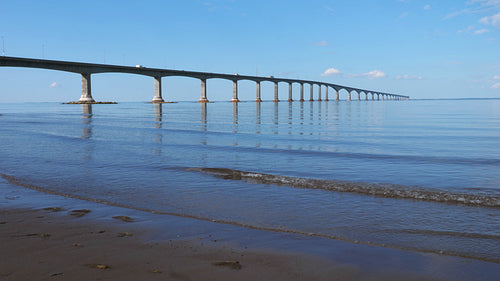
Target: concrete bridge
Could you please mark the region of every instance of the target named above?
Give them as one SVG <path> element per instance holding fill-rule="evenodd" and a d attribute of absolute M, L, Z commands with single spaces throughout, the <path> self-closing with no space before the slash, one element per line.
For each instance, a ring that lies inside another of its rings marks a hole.
<path fill-rule="evenodd" d="M 101 73 L 126 73 L 150 76 L 154 78 L 154 96 L 152 102 L 157 103 L 165 102 L 162 96 L 162 77 L 177 76 L 189 77 L 201 80 L 201 93 L 199 101 L 201 103 L 209 102 L 207 95 L 207 88 L 206 83 L 207 79 L 224 79 L 233 81 L 233 89 L 231 102 L 239 102 L 238 93 L 238 81 L 245 80 L 255 81 L 256 85 L 256 102 L 261 102 L 261 82 L 269 82 L 274 83 L 274 102 L 279 102 L 278 91 L 278 83 L 286 83 L 289 85 L 288 96 L 288 101 L 292 103 L 292 84 L 296 83 L 300 85 L 300 101 L 304 101 L 304 84 L 310 84 L 310 90 L 309 101 L 315 101 L 314 96 L 314 89 L 315 85 L 317 89 L 317 101 L 329 101 L 329 88 L 335 89 L 335 100 L 339 102 L 340 98 L 339 91 L 344 90 L 348 93 L 347 100 L 352 101 L 351 93 L 357 93 L 357 100 L 362 100 L 362 94 L 364 94 L 364 100 L 409 100 L 408 96 L 399 95 L 343 86 L 324 82 L 294 79 L 278 78 L 272 76 L 266 77 L 212 73 L 150 68 L 139 66 L 134 67 L 113 65 L 60 61 L 0 56 L 0 67 L 18 67 L 48 69 L 70 72 L 81 74 L 82 88 L 82 92 L 79 102 L 84 103 L 90 103 L 95 102 L 92 96 L 91 87 L 91 75 Z M 325 94 L 324 99 L 322 99 L 322 88 L 325 88 Z"/>

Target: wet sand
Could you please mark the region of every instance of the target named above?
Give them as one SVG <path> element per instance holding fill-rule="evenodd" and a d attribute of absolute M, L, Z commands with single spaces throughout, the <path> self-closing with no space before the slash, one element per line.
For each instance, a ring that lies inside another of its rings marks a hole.
<path fill-rule="evenodd" d="M 136 227 L 128 226 L 119 218 L 116 223 L 105 224 L 82 219 L 69 210 L 50 210 L 5 209 L 0 211 L 0 243 L 2 247 L 2 261 L 0 265 L 0 279 L 5 280 L 369 280 L 385 280 L 389 279 L 422 280 L 423 276 L 411 276 L 400 273 L 389 273 L 369 276 L 358 268 L 344 264 L 338 264 L 331 260 L 316 258 L 311 256 L 245 249 L 239 249 L 223 243 L 216 245 L 205 245 L 193 239 L 187 240 L 147 241 L 147 230 L 140 230 Z"/>
<path fill-rule="evenodd" d="M 350 268 L 328 269 L 328 263 L 310 258 L 240 250 L 223 247 L 203 246 L 192 241 L 179 241 L 147 242 L 142 239 L 144 233 L 135 229 L 127 231 L 127 226 L 108 226 L 98 223 L 83 222 L 70 216 L 59 216 L 44 210 L 1 210 L 0 215 L 0 243 L 2 247 L 2 261 L 0 265 L 0 279 L 5 280 L 183 280 L 256 280 L 262 278 L 269 280 L 331 280 L 332 273 L 350 275 Z M 324 270 L 317 270 L 318 266 Z"/>
<path fill-rule="evenodd" d="M 6 186 L 0 183 L 0 189 L 3 193 L 0 199 L 0 244 L 2 248 L 2 258 L 0 262 L 0 280 L 494 280 L 500 272 L 499 264 L 438 255 L 389 249 L 326 239 L 281 233 L 272 233 L 188 218 L 160 215 L 41 193 L 37 191 Z"/>

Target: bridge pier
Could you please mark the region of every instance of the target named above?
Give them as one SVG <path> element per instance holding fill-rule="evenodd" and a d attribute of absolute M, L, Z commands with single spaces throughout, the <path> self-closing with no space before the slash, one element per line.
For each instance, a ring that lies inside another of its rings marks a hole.
<path fill-rule="evenodd" d="M 91 74 L 89 73 L 81 73 L 82 91 L 81 98 L 80 96 L 79 102 L 95 102 L 91 95 Z"/>
<path fill-rule="evenodd" d="M 339 94 L 339 90 L 335 89 L 336 91 L 336 99 L 334 100 L 339 101 L 340 99 Z"/>
<path fill-rule="evenodd" d="M 239 102 L 238 95 L 238 87 L 237 83 L 238 81 L 236 80 L 231 81 L 233 82 L 233 95 L 231 101 L 232 102 Z"/>
<path fill-rule="evenodd" d="M 207 94 L 206 79 L 200 79 L 200 85 L 201 83 L 200 92 L 200 98 L 198 102 L 201 103 L 207 103 L 210 101 L 207 98 Z"/>
<path fill-rule="evenodd" d="M 91 75 L 98 73 L 125 73 L 149 76 L 154 78 L 154 96 L 152 100 L 153 103 L 159 103 L 164 102 L 162 95 L 162 77 L 171 76 L 180 76 L 200 79 L 201 86 L 199 102 L 203 103 L 208 102 L 206 84 L 206 79 L 218 78 L 233 81 L 233 93 L 232 102 L 239 102 L 238 95 L 238 80 L 244 80 L 257 81 L 256 103 L 262 101 L 260 82 L 267 81 L 275 84 L 275 90 L 274 101 L 279 101 L 278 96 L 278 85 L 280 82 L 289 83 L 289 100 L 292 101 L 293 83 L 300 83 L 300 100 L 304 102 L 304 84 L 310 84 L 310 102 L 314 101 L 314 85 L 318 85 L 318 101 L 322 100 L 321 88 L 325 85 L 325 101 L 328 101 L 328 88 L 331 87 L 336 90 L 336 100 L 340 101 L 339 90 L 346 90 L 348 93 L 348 101 L 352 101 L 352 92 L 358 93 L 358 100 L 361 100 L 361 92 L 365 93 L 365 100 L 370 100 L 368 95 L 372 95 L 371 99 L 375 101 L 375 93 L 377 96 L 377 100 L 389 100 L 398 101 L 409 100 L 409 97 L 390 93 L 370 92 L 361 89 L 351 88 L 319 81 L 276 78 L 272 76 L 267 77 L 249 76 L 240 76 L 236 73 L 233 75 L 214 73 L 189 71 L 181 71 L 169 69 L 158 69 L 138 66 L 138 67 L 85 63 L 62 61 L 56 61 L 40 59 L 34 59 L 0 56 L 0 67 L 22 67 L 46 69 L 76 73 L 80 73 L 82 88 L 79 103 L 91 103 L 95 101 L 92 96 L 91 83 Z"/>
<path fill-rule="evenodd" d="M 292 91 L 292 83 L 289 83 L 289 93 L 288 102 L 293 102 L 292 93 L 293 89 Z"/>
<path fill-rule="evenodd" d="M 161 82 L 162 77 L 160 76 L 155 76 L 154 79 L 154 97 L 152 101 L 154 103 L 159 103 L 164 102 L 163 98 L 162 97 L 162 86 Z"/>
<path fill-rule="evenodd" d="M 300 102 L 304 102 L 304 84 L 302 83 L 300 83 Z"/>
<path fill-rule="evenodd" d="M 261 95 L 261 86 L 260 81 L 257 81 L 256 84 L 256 97 L 255 102 L 262 102 Z"/>
<path fill-rule="evenodd" d="M 279 98 L 278 97 L 278 82 L 274 82 L 274 98 L 273 102 L 280 102 Z"/>
<path fill-rule="evenodd" d="M 349 90 L 348 95 L 348 101 L 351 101 L 351 93 Z"/>

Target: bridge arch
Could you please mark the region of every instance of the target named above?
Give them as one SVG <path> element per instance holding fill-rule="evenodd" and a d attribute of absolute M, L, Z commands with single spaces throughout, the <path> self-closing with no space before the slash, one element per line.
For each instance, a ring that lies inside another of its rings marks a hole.
<path fill-rule="evenodd" d="M 91 78 L 93 74 L 110 73 L 125 73 L 153 77 L 154 83 L 155 95 L 152 102 L 163 102 L 162 93 L 162 78 L 176 76 L 199 79 L 201 84 L 201 89 L 200 102 L 208 102 L 207 95 L 207 80 L 217 79 L 230 80 L 233 85 L 233 96 L 232 101 L 236 102 L 239 101 L 238 94 L 238 82 L 245 80 L 254 81 L 257 85 L 256 101 L 260 101 L 260 83 L 266 81 L 274 83 L 275 93 L 274 101 L 279 101 L 278 94 L 279 83 L 283 83 L 288 84 L 289 100 L 292 102 L 293 84 L 298 84 L 300 88 L 300 96 L 303 101 L 304 84 L 308 84 L 310 92 L 310 100 L 314 101 L 313 93 L 316 86 L 318 89 L 318 101 L 322 100 L 324 92 L 325 100 L 328 100 L 328 91 L 330 87 L 336 91 L 336 100 L 339 100 L 339 93 L 342 89 L 348 92 L 348 100 L 351 100 L 351 95 L 353 92 L 358 94 L 358 100 L 363 91 L 366 100 L 370 92 L 365 90 L 347 87 L 339 85 L 315 81 L 269 77 L 263 77 L 243 75 L 238 75 L 178 70 L 149 68 L 140 66 L 135 67 L 129 66 L 109 65 L 61 61 L 34 59 L 1 56 L 0 59 L 0 67 L 15 67 L 47 69 L 81 74 L 82 90 L 81 102 L 94 102 L 91 93 Z M 379 99 L 381 94 L 383 99 L 400 100 L 409 98 L 405 96 L 396 95 L 385 93 L 377 93 Z M 372 100 L 374 94 L 372 91 Z"/>

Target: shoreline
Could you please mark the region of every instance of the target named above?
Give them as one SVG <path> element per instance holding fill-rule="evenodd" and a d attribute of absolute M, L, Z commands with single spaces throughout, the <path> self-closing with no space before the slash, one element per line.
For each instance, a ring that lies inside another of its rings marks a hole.
<path fill-rule="evenodd" d="M 0 263 L 0 278 L 7 280 L 28 280 L 34 278 L 44 280 L 86 280 L 100 278 L 123 280 L 164 280 L 168 278 L 175 280 L 253 280 L 257 279 L 274 280 L 492 280 L 500 273 L 500 264 L 433 254 L 418 253 L 293 234 L 275 233 L 193 219 L 154 214 L 54 195 L 11 185 L 1 179 L 0 189 L 4 195 L 0 200 L 0 238 L 7 261 Z M 91 210 L 80 218 L 72 215 L 72 211 L 84 209 Z M 130 217 L 134 222 L 127 222 L 112 218 L 118 216 Z M 50 207 L 61 208 L 58 212 L 42 209 Z M 107 265 L 109 269 L 98 269 L 96 265 Z"/>
<path fill-rule="evenodd" d="M 108 280 L 164 280 L 168 278 L 175 280 L 206 280 L 206 278 L 217 280 L 255 280 L 262 277 L 278 280 L 328 280 L 329 272 L 346 276 L 350 274 L 350 268 L 342 268 L 316 271 L 315 265 L 329 266 L 329 264 L 317 259 L 252 250 L 235 249 L 227 246 L 214 246 L 202 245 L 190 239 L 153 242 L 145 240 L 147 230 L 142 230 L 117 223 L 106 224 L 54 214 L 50 210 L 2 209 L 0 213 L 0 240 L 3 246 L 3 255 L 9 257 L 0 263 L 0 280 L 96 280 L 102 278 Z"/>

